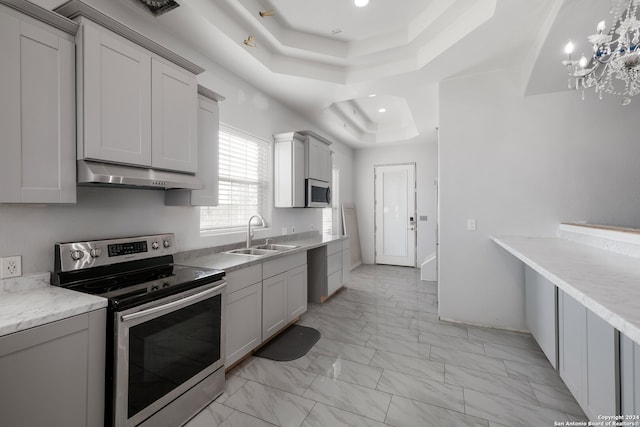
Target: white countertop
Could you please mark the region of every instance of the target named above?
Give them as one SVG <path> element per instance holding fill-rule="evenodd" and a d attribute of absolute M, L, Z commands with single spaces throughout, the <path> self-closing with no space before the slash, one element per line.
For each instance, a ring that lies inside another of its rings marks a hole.
<path fill-rule="evenodd" d="M 49 273 L 44 273 L 0 281 L 0 336 L 6 335 L 66 318 L 96 310 L 107 306 L 107 300 L 104 298 L 73 291 L 58 287 L 49 285 Z"/>
<path fill-rule="evenodd" d="M 560 289 L 577 300 L 635 342 L 640 344 L 640 259 L 620 254 L 559 238 L 525 237 L 492 237 L 492 240 L 549 280 Z"/>
<path fill-rule="evenodd" d="M 176 254 L 173 261 L 178 264 L 197 267 L 221 269 L 228 273 L 234 270 L 247 267 L 257 263 L 262 263 L 280 256 L 290 255 L 299 252 L 308 250 L 325 245 L 331 242 L 347 238 L 347 236 L 329 235 L 320 235 L 313 237 L 294 240 L 279 241 L 276 243 L 299 246 L 298 248 L 277 252 L 271 255 L 256 257 L 256 256 L 237 254 L 230 254 L 222 252 L 211 252 L 206 249 L 187 252 Z"/>

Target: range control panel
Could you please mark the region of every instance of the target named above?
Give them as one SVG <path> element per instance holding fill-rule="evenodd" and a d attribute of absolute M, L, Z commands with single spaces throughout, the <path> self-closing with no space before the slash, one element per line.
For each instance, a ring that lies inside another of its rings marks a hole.
<path fill-rule="evenodd" d="M 57 271 L 71 271 L 100 266 L 167 255 L 172 255 L 176 252 L 174 246 L 175 234 L 166 234 L 116 239 L 108 239 L 82 242 L 66 243 L 59 243 L 55 245 L 55 267 Z"/>

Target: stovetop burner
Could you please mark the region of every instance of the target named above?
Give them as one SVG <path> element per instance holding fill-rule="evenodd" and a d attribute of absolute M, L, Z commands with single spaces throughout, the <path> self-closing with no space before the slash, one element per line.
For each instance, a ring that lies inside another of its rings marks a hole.
<path fill-rule="evenodd" d="M 109 307 L 115 310 L 121 310 L 142 304 L 220 280 L 224 277 L 224 271 L 212 269 L 197 268 L 173 264 L 173 251 L 171 243 L 174 239 L 173 234 L 75 243 L 55 244 L 55 270 L 52 276 L 52 284 L 81 292 L 102 296 L 109 300 Z"/>

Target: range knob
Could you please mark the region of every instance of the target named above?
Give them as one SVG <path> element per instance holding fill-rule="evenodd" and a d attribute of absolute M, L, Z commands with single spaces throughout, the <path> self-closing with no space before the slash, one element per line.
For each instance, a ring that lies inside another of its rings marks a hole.
<path fill-rule="evenodd" d="M 102 255 L 102 249 L 96 248 L 94 248 L 90 250 L 90 254 L 92 258 L 96 258 Z"/>
<path fill-rule="evenodd" d="M 75 250 L 71 251 L 71 257 L 74 261 L 78 261 L 84 258 L 85 253 L 81 250 Z"/>
<path fill-rule="evenodd" d="M 153 250 L 157 250 L 159 247 L 159 243 L 156 241 L 154 241 L 151 246 Z"/>
<path fill-rule="evenodd" d="M 170 241 L 167 239 L 163 241 L 163 244 L 164 248 L 169 248 L 171 245 Z"/>
<path fill-rule="evenodd" d="M 160 288 L 159 285 L 152 285 L 151 288 L 152 291 L 158 290 Z"/>

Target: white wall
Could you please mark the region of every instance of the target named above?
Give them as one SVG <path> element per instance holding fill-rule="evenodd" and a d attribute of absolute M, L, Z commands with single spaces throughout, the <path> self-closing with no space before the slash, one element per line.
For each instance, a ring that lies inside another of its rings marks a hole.
<path fill-rule="evenodd" d="M 357 212 L 363 262 L 370 264 L 374 263 L 374 166 L 397 163 L 416 163 L 417 207 L 417 216 L 428 216 L 427 222 L 419 221 L 417 229 L 417 262 L 419 266 L 426 256 L 435 251 L 435 233 L 436 227 L 435 204 L 435 186 L 434 182 L 437 177 L 437 152 L 436 133 L 435 128 L 432 134 L 427 136 L 424 142 L 417 144 L 404 144 L 376 148 L 360 149 L 354 152 L 353 168 L 354 172 L 354 188 L 358 190 L 354 196 Z"/>
<path fill-rule="evenodd" d="M 565 92 L 522 98 L 511 80 L 512 71 L 497 71 L 489 73 L 445 81 L 441 84 L 439 164 L 440 170 L 440 316 L 446 319 L 511 329 L 524 329 L 524 273 L 522 264 L 489 240 L 490 235 L 554 236 L 559 223 L 570 220 L 638 227 L 640 221 L 640 142 L 639 99 L 629 107 L 620 107 L 618 99 L 611 97 L 599 102 L 588 92 L 586 101 L 581 101 L 578 92 Z M 477 219 L 477 231 L 466 231 L 467 218 Z"/>
<path fill-rule="evenodd" d="M 176 233 L 177 250 L 187 250 L 243 241 L 244 233 L 218 236 L 199 236 L 199 208 L 164 206 L 164 192 L 157 190 L 142 190 L 78 187 L 78 204 L 61 206 L 0 205 L 0 256 L 19 254 L 23 256 L 23 273 L 29 273 L 53 270 L 53 247 L 56 242 L 171 232 Z M 131 13 L 131 8 L 118 1 L 90 0 L 94 4 L 124 23 L 206 69 L 198 78 L 199 83 L 227 98 L 220 105 L 221 121 L 269 141 L 274 133 L 295 130 L 313 130 L 322 133 L 303 118 L 230 72 L 157 29 L 145 14 Z M 281 228 L 295 226 L 295 232 L 309 231 L 313 227 L 317 231 L 321 226 L 321 209 L 276 209 L 272 208 L 270 229 L 256 232 L 257 238 L 281 234 Z M 346 171 L 351 169 L 352 150 L 336 140 L 331 148 L 335 151 L 334 162 Z M 350 179 L 342 179 L 342 200 L 350 202 L 353 193 Z"/>

